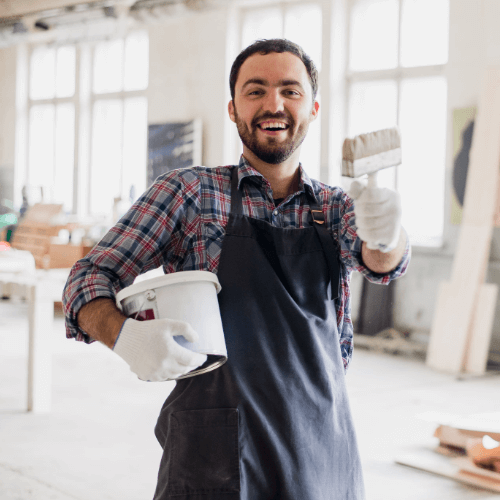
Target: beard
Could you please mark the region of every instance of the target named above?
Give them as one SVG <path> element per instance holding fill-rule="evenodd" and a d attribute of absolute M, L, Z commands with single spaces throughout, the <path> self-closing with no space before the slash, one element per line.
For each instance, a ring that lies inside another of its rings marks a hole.
<path fill-rule="evenodd" d="M 269 164 L 279 164 L 287 160 L 297 149 L 302 143 L 306 136 L 308 129 L 308 124 L 300 124 L 294 137 L 289 135 L 294 129 L 295 122 L 291 117 L 284 113 L 275 113 L 277 114 L 266 113 L 253 119 L 250 130 L 247 125 L 238 115 L 235 107 L 234 112 L 238 133 L 243 144 L 258 158 L 262 161 Z M 279 141 L 274 137 L 268 137 L 263 141 L 259 141 L 257 134 L 258 122 L 264 120 L 274 120 L 284 119 L 288 125 L 287 132 L 288 136 L 285 141 Z"/>

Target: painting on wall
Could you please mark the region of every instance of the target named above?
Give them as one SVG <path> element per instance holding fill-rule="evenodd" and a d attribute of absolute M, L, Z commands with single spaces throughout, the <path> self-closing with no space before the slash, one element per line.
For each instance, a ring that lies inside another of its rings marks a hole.
<path fill-rule="evenodd" d="M 153 124 L 148 126 L 148 165 L 147 169 L 148 185 L 151 185 L 158 176 L 166 172 L 176 169 L 189 167 L 202 164 L 202 126 L 200 118 L 185 122 L 176 122 L 160 124 Z"/>
<path fill-rule="evenodd" d="M 451 222 L 454 224 L 460 224 L 462 219 L 463 206 L 469 161 L 469 157 L 472 141 L 476 111 L 475 107 L 455 109 L 453 115 L 453 161 L 452 184 L 451 207 Z"/>

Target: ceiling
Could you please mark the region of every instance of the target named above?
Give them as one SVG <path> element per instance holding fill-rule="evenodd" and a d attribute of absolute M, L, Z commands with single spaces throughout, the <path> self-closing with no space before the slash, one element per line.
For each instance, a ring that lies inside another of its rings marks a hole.
<path fill-rule="evenodd" d="M 17 43 L 38 34 L 65 31 L 70 34 L 81 32 L 84 38 L 91 28 L 94 34 L 108 36 L 119 25 L 129 24 L 135 21 L 146 22 L 187 13 L 216 7 L 231 0 L 30 0 L 0 0 L 0 47 Z M 95 29 L 100 25 L 103 29 Z"/>

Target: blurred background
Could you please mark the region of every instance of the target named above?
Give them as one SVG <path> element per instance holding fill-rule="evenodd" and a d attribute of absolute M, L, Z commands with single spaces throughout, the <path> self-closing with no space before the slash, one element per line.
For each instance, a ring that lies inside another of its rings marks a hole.
<path fill-rule="evenodd" d="M 457 370 L 425 365 L 441 283 L 451 279 L 458 247 L 471 142 L 486 68 L 500 65 L 500 3 L 496 0 L 110 0 L 94 1 L 66 0 L 0 1 L 0 256 L 0 357 L 4 381 L 0 383 L 0 432 L 10 444 L 0 445 L 0 498 L 125 498 L 151 498 L 159 451 L 152 435 L 155 416 L 171 387 L 139 384 L 104 347 L 66 341 L 58 298 L 70 267 L 90 250 L 161 172 L 193 165 L 219 166 L 237 163 L 242 149 L 235 128 L 227 115 L 229 69 L 238 52 L 258 38 L 284 37 L 299 43 L 316 63 L 320 76 L 320 117 L 311 126 L 301 152 L 301 163 L 312 178 L 348 189 L 350 179 L 340 177 L 343 138 L 398 125 L 402 134 L 403 164 L 380 173 L 380 183 L 402 193 L 403 223 L 413 245 L 413 258 L 407 275 L 389 287 L 371 287 L 358 273 L 352 276 L 352 309 L 358 346 L 348 377 L 370 488 L 369 499 L 491 498 L 486 493 L 402 468 L 393 469 L 393 460 L 407 439 L 421 442 L 444 417 L 412 420 L 415 415 L 433 411 L 459 413 L 499 411 L 500 311 L 495 291 L 483 340 L 486 346 L 474 378 L 462 366 Z M 26 389 L 36 392 L 33 352 L 42 322 L 49 353 L 41 354 L 43 374 L 52 369 L 51 395 L 28 401 L 29 413 L 25 413 Z M 494 228 L 480 282 L 500 284 L 500 233 Z M 99 470 L 118 460 L 111 484 L 99 480 Z M 109 445 L 125 438 L 136 444 L 119 453 Z M 391 443 L 374 437 L 376 422 L 386 434 L 396 436 Z M 81 435 L 75 448 L 74 433 L 96 429 L 97 442 Z M 65 438 L 50 435 L 65 426 L 69 429 Z M 387 491 L 387 481 L 394 481 L 394 497 Z M 108 422 L 120 419 L 120 433 Z M 35 451 L 30 447 L 40 439 L 45 443 Z M 101 405 L 89 416 L 89 404 Z M 141 470 L 136 453 L 145 456 Z M 25 428 L 25 441 L 16 433 Z"/>

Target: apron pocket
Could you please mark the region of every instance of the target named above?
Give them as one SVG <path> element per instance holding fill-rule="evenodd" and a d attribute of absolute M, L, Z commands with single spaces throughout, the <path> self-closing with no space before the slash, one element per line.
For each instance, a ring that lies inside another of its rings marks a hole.
<path fill-rule="evenodd" d="M 217 409 L 191 410 L 175 412 L 170 415 L 170 433 L 171 457 L 169 470 L 168 491 L 170 495 L 202 494 L 218 492 L 240 492 L 239 452 L 238 445 L 238 410 L 234 408 Z"/>

